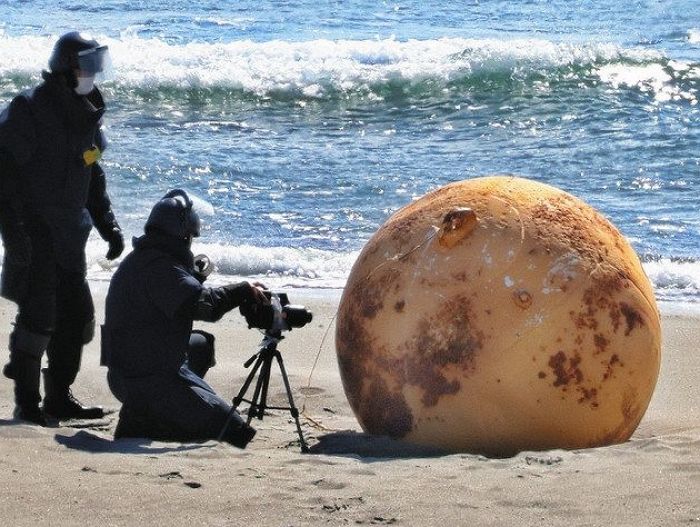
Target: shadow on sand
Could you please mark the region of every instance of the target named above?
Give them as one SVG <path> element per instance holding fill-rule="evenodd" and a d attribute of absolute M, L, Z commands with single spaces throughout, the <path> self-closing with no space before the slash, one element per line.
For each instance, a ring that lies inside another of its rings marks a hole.
<path fill-rule="evenodd" d="M 452 454 L 443 450 L 425 446 L 411 444 L 392 439 L 385 436 L 375 436 L 348 430 L 326 434 L 318 437 L 318 443 L 310 447 L 310 453 L 327 455 L 360 457 L 367 461 L 387 459 L 406 458 L 438 457 Z"/>
<path fill-rule="evenodd" d="M 347 456 L 358 457 L 366 461 L 376 461 L 400 458 L 438 457 L 451 454 L 438 449 L 405 443 L 386 437 L 369 435 L 352 431 L 344 431 L 323 435 L 318 438 L 318 443 L 310 447 L 309 454 L 316 455 Z M 70 449 L 93 453 L 120 453 L 124 454 L 151 455 L 216 448 L 217 442 L 195 443 L 167 443 L 141 438 L 132 438 L 115 440 L 81 429 L 74 434 L 64 433 L 56 433 L 54 437 L 56 442 Z"/>
<path fill-rule="evenodd" d="M 176 452 L 182 452 L 212 448 L 216 446 L 210 443 L 204 444 L 180 443 L 166 444 L 160 441 L 156 442 L 142 438 L 132 438 L 115 440 L 102 437 L 86 431 L 82 430 L 73 435 L 57 433 L 54 437 L 56 442 L 70 449 L 93 453 L 116 453 L 145 455 L 155 455 Z"/>

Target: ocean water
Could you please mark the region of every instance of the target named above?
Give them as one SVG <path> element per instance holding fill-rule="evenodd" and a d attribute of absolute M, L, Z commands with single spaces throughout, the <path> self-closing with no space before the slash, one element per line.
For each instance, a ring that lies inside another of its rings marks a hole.
<path fill-rule="evenodd" d="M 104 123 L 111 144 L 103 159 L 116 212 L 128 236 L 139 235 L 150 207 L 168 189 L 181 186 L 195 195 L 206 227 L 194 250 L 208 253 L 217 264 L 216 280 L 255 278 L 277 287 L 341 288 L 363 244 L 394 211 L 427 192 L 449 182 L 494 173 L 517 174 L 560 187 L 593 205 L 615 224 L 638 251 L 660 301 L 674 307 L 700 308 L 700 5 L 699 0 L 587 1 L 552 0 L 439 2 L 298 0 L 289 2 L 124 0 L 0 1 L 0 105 L 38 81 L 57 36 L 69 30 L 86 31 L 109 46 L 113 65 L 110 79 L 101 84 L 110 108 Z M 89 245 L 90 276 L 107 280 L 111 272 L 103 258 L 104 245 L 95 235 Z"/>

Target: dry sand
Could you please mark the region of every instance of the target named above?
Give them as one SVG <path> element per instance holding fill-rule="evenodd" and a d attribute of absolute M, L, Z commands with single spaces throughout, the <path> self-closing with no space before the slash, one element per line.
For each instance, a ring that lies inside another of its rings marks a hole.
<path fill-rule="evenodd" d="M 588 450 L 525 452 L 509 459 L 491 459 L 467 454 L 439 455 L 383 438 L 364 436 L 346 401 L 336 365 L 332 324 L 338 298 L 292 293 L 294 303 L 306 303 L 316 317 L 306 328 L 293 330 L 280 345 L 298 407 L 303 408 L 302 428 L 313 453 L 301 454 L 290 413 L 274 409 L 261 421 L 253 421 L 259 433 L 246 451 L 212 441 L 200 445 L 111 439 L 117 414 L 88 427 L 68 426 L 42 428 L 12 421 L 12 382 L 0 378 L 0 523 L 5 526 L 34 525 L 271 525 L 276 526 L 325 525 L 540 525 L 641 526 L 700 525 L 700 319 L 664 316 L 663 363 L 659 382 L 647 414 L 631 440 L 625 444 Z M 199 326 L 216 334 L 218 364 L 207 378 L 224 398 L 233 398 L 248 373 L 242 363 L 255 352 L 261 335 L 247 328 L 236 311 L 217 324 Z M 104 368 L 99 367 L 98 340 L 86 347 L 82 369 L 73 391 L 82 401 L 119 408 L 107 387 Z M 3 301 L 0 305 L 0 340 L 6 342 L 15 311 L 13 304 Z M 274 369 L 269 404 L 284 405 L 286 398 L 280 375 Z M 103 312 L 104 284 L 93 284 L 99 319 Z"/>

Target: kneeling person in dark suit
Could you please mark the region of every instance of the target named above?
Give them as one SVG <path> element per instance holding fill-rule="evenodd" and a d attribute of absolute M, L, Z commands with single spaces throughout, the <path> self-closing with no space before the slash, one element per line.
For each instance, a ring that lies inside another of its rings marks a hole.
<path fill-rule="evenodd" d="M 134 249 L 122 262 L 111 281 L 106 301 L 106 313 L 102 344 L 103 363 L 108 367 L 108 382 L 113 394 L 123 403 L 114 437 L 146 437 L 151 439 L 184 441 L 217 439 L 225 424 L 231 408 L 202 378 L 214 361 L 214 337 L 207 333 L 193 330 L 193 320 L 217 321 L 227 312 L 243 304 L 260 310 L 262 316 L 273 309 L 260 288 L 245 282 L 214 288 L 204 287 L 195 267 L 191 248 L 192 238 L 200 235 L 200 220 L 187 193 L 177 189 L 166 194 L 153 208 L 145 226 L 145 235 L 133 241 Z M 244 449 L 256 432 L 236 414 L 221 439 Z"/>

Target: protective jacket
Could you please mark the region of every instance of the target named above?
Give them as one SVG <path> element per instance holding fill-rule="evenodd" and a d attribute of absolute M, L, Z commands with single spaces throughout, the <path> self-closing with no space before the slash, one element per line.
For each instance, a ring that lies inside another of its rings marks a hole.
<path fill-rule="evenodd" d="M 102 330 L 102 363 L 126 379 L 156 375 L 177 375 L 186 359 L 194 320 L 215 321 L 245 300 L 245 289 L 236 284 L 215 288 L 204 287 L 195 275 L 194 260 L 187 241 L 155 232 L 133 239 L 134 249 L 122 262 L 111 280 L 106 302 L 105 323 Z"/>
<path fill-rule="evenodd" d="M 112 212 L 110 199 L 106 192 L 105 176 L 98 162 L 99 156 L 106 146 L 100 126 L 105 107 L 99 89 L 95 89 L 87 96 L 77 96 L 68 85 L 64 76 L 45 73 L 42 84 L 15 97 L 0 115 L 0 228 L 5 246 L 5 258 L 11 265 L 19 259 L 20 265 L 27 255 L 22 249 L 28 244 L 22 239 L 27 222 L 38 222 L 48 228 L 58 265 L 67 271 L 84 273 L 86 265 L 84 248 L 93 223 L 106 241 L 118 226 Z"/>
<path fill-rule="evenodd" d="M 185 441 L 220 438 L 243 449 L 256 433 L 202 378 L 214 358 L 213 335 L 205 346 L 209 359 L 201 370 L 192 363 L 196 360 L 192 328 L 193 320 L 214 321 L 250 297 L 252 287 L 246 283 L 214 288 L 204 287 L 197 277 L 188 240 L 164 234 L 158 230 L 149 230 L 146 235 L 133 241 L 134 249 L 122 262 L 111 281 L 106 301 L 106 315 L 102 333 L 102 362 L 109 367 L 108 381 L 113 394 L 123 402 L 115 437 L 148 437 L 154 439 Z"/>

